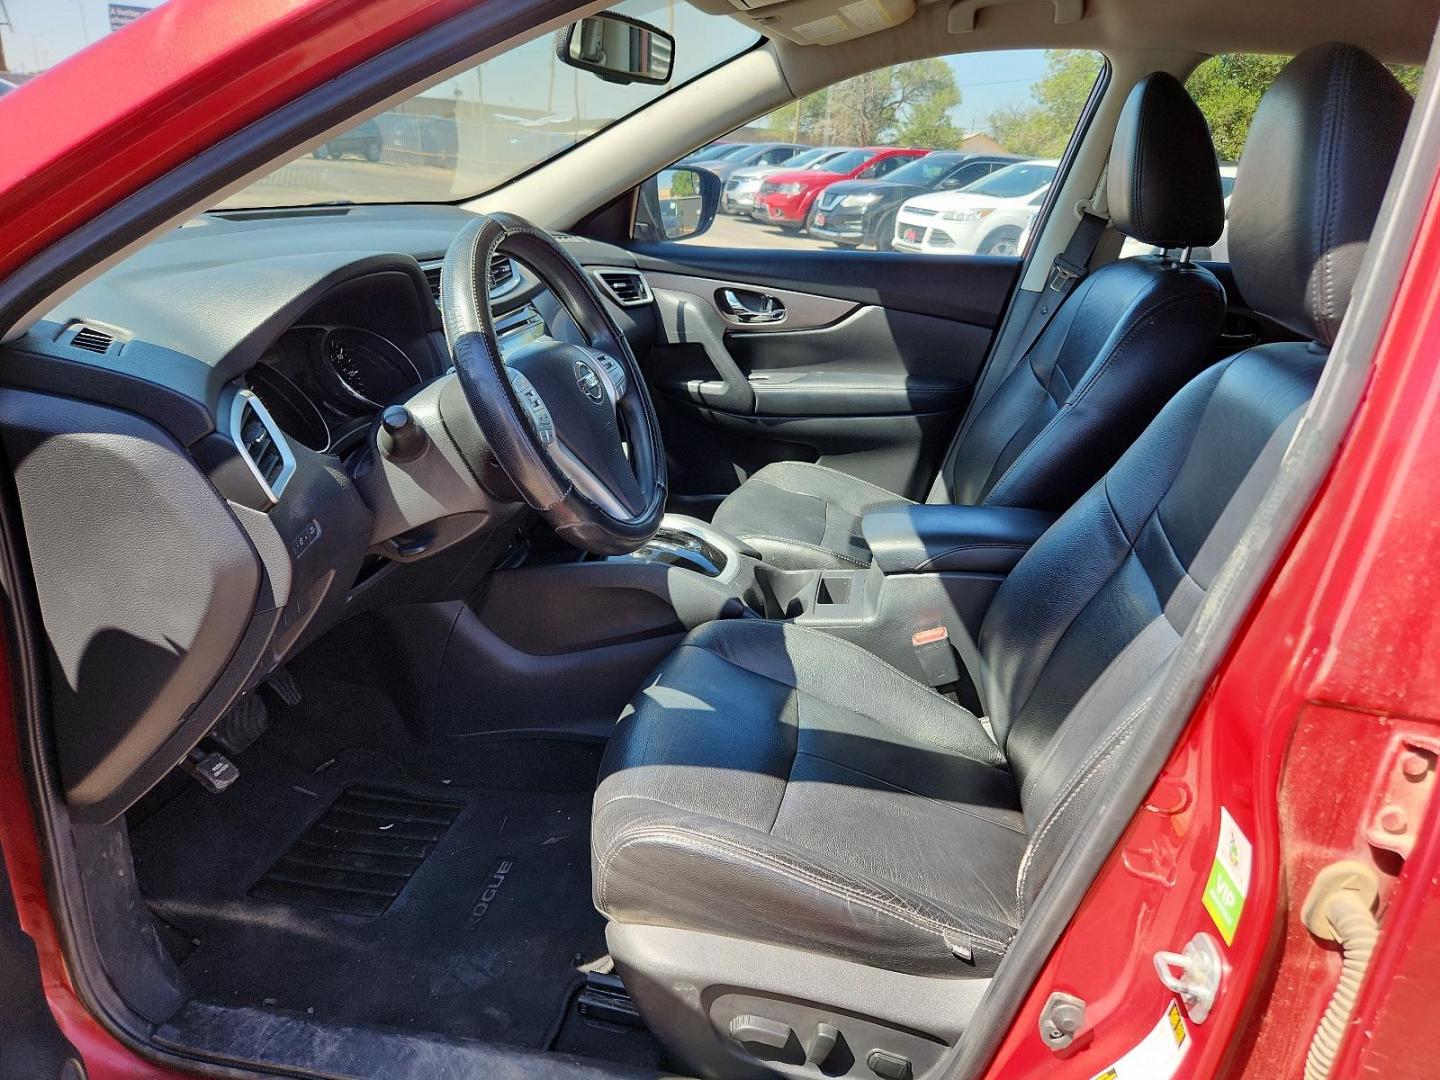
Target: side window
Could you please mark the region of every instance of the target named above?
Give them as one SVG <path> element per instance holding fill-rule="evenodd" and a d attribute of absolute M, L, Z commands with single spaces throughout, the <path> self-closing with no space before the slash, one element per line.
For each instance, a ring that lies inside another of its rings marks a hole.
<path fill-rule="evenodd" d="M 782 163 L 792 157 L 794 152 L 792 148 L 788 147 L 778 147 L 763 154 L 758 164 L 764 166 L 768 166 Z"/>
<path fill-rule="evenodd" d="M 802 149 L 781 164 L 735 170 L 717 169 L 725 181 L 721 212 L 707 232 L 681 241 L 689 244 L 740 249 L 826 249 L 903 250 L 939 256 L 1017 253 L 1034 210 L 1032 200 L 1046 190 L 1105 62 L 1099 53 L 1079 50 L 1011 50 L 930 59 L 877 70 L 818 91 L 724 137 L 734 142 L 800 144 Z M 920 154 L 893 154 L 867 164 L 879 147 L 912 148 Z"/>
<path fill-rule="evenodd" d="M 859 179 L 877 179 L 882 178 L 891 172 L 900 165 L 906 163 L 907 159 L 896 156 L 891 156 L 877 161 L 861 172 Z"/>
<path fill-rule="evenodd" d="M 938 186 L 936 190 L 952 190 L 966 187 L 991 173 L 996 166 L 992 163 L 986 162 L 977 162 L 962 167 L 946 177 Z"/>

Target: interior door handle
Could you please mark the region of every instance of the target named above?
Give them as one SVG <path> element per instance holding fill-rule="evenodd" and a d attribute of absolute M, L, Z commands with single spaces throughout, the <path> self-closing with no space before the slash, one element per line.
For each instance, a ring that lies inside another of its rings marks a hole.
<path fill-rule="evenodd" d="M 783 321 L 786 316 L 785 306 L 779 298 L 769 294 L 726 288 L 719 291 L 719 306 L 724 314 L 744 324 L 775 324 Z"/>

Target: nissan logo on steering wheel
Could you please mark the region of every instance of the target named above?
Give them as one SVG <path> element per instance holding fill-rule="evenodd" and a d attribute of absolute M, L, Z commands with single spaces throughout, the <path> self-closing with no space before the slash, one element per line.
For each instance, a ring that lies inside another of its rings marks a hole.
<path fill-rule="evenodd" d="M 585 395 L 594 403 L 601 404 L 605 398 L 605 390 L 602 380 L 592 367 L 585 360 L 575 360 L 574 365 L 574 372 L 577 384 Z"/>

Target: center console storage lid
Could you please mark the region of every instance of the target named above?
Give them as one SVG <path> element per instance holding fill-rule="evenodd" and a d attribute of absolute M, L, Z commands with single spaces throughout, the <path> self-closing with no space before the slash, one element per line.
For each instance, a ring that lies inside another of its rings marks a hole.
<path fill-rule="evenodd" d="M 876 563 L 885 574 L 926 573 L 953 571 L 1006 574 L 1057 518 L 1053 513 L 1020 508 L 942 504 L 906 504 L 876 508 L 862 517 L 863 534 Z"/>

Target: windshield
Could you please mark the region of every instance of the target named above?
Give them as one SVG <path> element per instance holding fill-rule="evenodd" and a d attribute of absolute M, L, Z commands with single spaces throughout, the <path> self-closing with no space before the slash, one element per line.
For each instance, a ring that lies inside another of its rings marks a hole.
<path fill-rule="evenodd" d="M 740 144 L 726 142 L 711 144 L 696 151 L 682 160 L 693 162 L 716 160 L 735 151 Z"/>
<path fill-rule="evenodd" d="M 966 160 L 966 155 L 947 155 L 933 153 L 900 167 L 886 177 L 887 181 L 903 184 L 928 185 Z"/>
<path fill-rule="evenodd" d="M 847 173 L 854 170 L 874 156 L 872 153 L 862 150 L 849 150 L 840 153 L 825 162 L 823 166 L 824 170 L 839 173 Z"/>
<path fill-rule="evenodd" d="M 451 202 L 472 198 L 557 155 L 656 100 L 660 96 L 755 45 L 760 35 L 734 18 L 704 13 L 685 0 L 624 0 L 610 9 L 661 28 L 675 36 L 673 76 L 667 85 L 614 84 L 558 61 L 554 34 L 542 35 L 441 83 L 315 148 L 309 156 L 290 162 L 219 204 L 224 209 L 347 203 L 400 202 Z M 726 152 L 745 153 L 744 146 L 726 148 Z"/>
<path fill-rule="evenodd" d="M 1054 178 L 1057 168 L 1055 164 L 1035 163 L 1019 163 L 1001 169 L 962 189 L 966 193 L 982 194 L 998 198 L 1015 198 L 1030 195 L 1046 185 Z"/>
<path fill-rule="evenodd" d="M 786 169 L 808 169 L 818 167 L 837 155 L 841 152 L 830 148 L 812 148 L 796 155 L 783 164 Z"/>
<path fill-rule="evenodd" d="M 754 147 L 750 144 L 739 144 L 709 160 L 718 161 L 734 161 L 748 157 L 754 152 Z"/>

